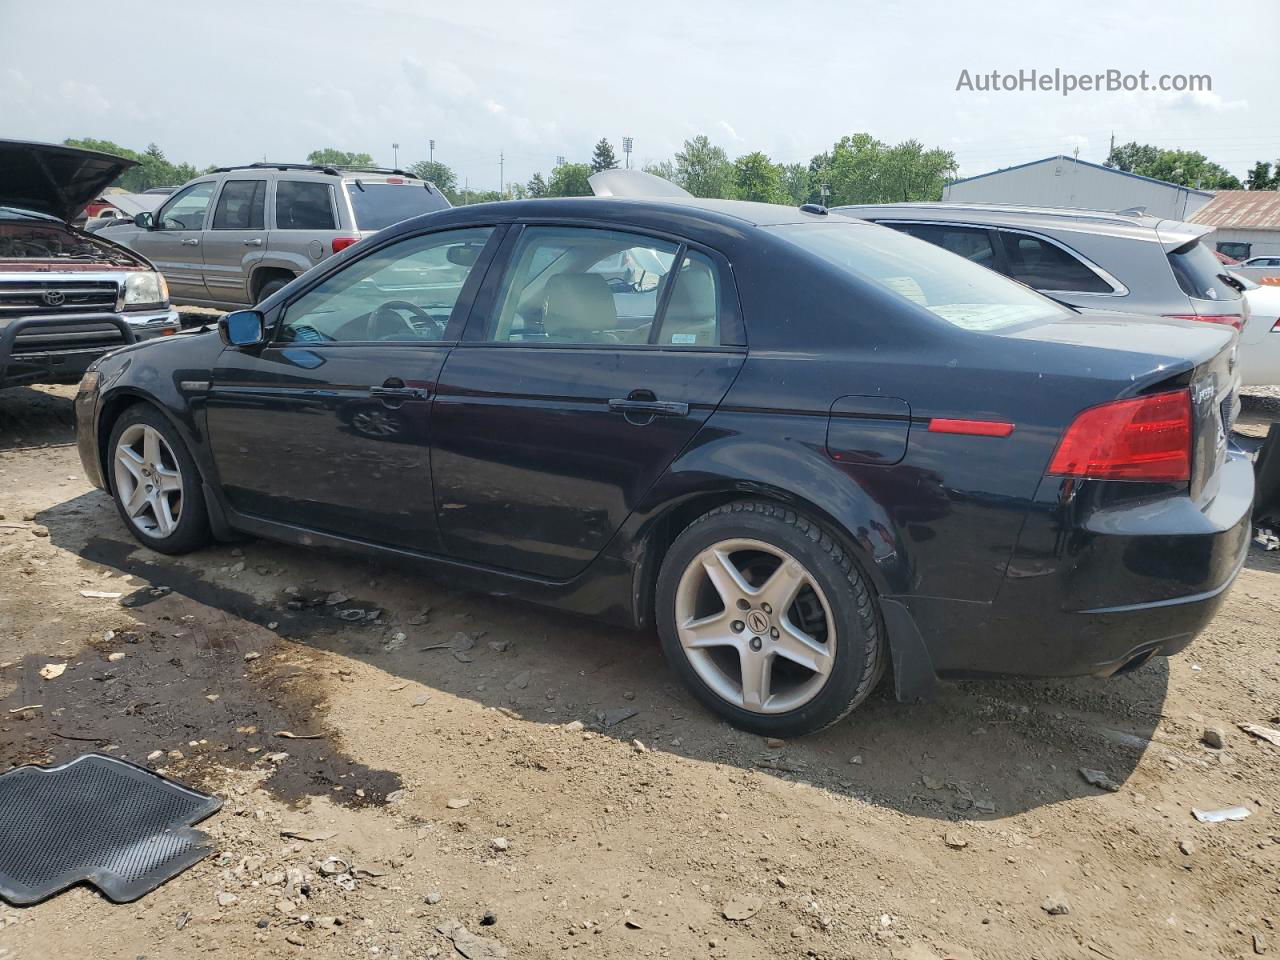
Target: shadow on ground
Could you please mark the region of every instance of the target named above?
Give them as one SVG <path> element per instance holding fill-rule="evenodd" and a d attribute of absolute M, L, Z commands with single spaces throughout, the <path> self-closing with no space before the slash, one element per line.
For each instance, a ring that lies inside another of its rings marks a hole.
<path fill-rule="evenodd" d="M 946 688 L 937 702 L 897 704 L 884 684 L 850 719 L 825 732 L 775 749 L 714 719 L 680 688 L 663 661 L 655 635 L 632 633 L 519 602 L 446 588 L 411 564 L 381 562 L 313 549 L 263 542 L 218 546 L 184 558 L 167 557 L 138 546 L 124 531 L 105 494 L 94 492 L 53 507 L 37 518 L 49 529 L 53 543 L 80 556 L 87 565 L 110 568 L 138 578 L 140 589 L 122 600 L 142 622 L 161 625 L 181 615 L 198 626 L 220 621 L 219 634 L 254 638 L 265 654 L 311 647 L 368 662 L 383 671 L 535 722 L 556 725 L 579 719 L 603 734 L 703 761 L 761 770 L 914 815 L 942 819 L 996 819 L 1099 791 L 1081 778 L 1080 767 L 1100 769 L 1118 783 L 1128 778 L 1149 746 L 1169 684 L 1167 663 L 1159 658 L 1133 673 L 1110 681 L 978 682 Z M 237 681 L 229 673 L 220 683 L 242 682 L 247 688 L 227 698 L 251 715 L 254 696 L 265 696 L 250 670 Z M 475 642 L 460 658 L 450 644 L 461 631 Z M 329 728 L 323 708 L 317 704 L 312 728 Z M 138 656 L 164 658 L 164 646 L 155 644 Z M 149 588 L 167 586 L 172 594 L 156 602 Z M 323 601 L 332 591 L 348 597 L 335 605 Z M 168 696 L 157 670 L 156 700 Z M 358 623 L 343 619 L 353 610 L 367 611 Z"/>

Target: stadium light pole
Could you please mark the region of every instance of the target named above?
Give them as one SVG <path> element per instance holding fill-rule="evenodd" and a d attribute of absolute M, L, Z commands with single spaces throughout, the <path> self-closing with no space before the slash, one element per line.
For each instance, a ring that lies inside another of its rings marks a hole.
<path fill-rule="evenodd" d="M 623 137 L 622 142 L 624 153 L 626 158 L 625 165 L 626 169 L 631 169 L 631 156 L 633 144 L 633 137 Z"/>
<path fill-rule="evenodd" d="M 393 167 L 398 169 L 398 150 L 400 145 L 397 143 L 392 143 L 393 151 Z"/>

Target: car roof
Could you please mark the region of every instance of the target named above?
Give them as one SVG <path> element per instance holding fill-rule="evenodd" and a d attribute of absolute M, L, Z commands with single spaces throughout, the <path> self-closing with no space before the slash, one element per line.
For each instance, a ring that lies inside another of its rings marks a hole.
<path fill-rule="evenodd" d="M 859 218 L 882 219 L 905 217 L 987 225 L 1074 231 L 1119 237 L 1150 240 L 1154 231 L 1165 245 L 1180 245 L 1212 231 L 1200 225 L 1146 215 L 1137 211 L 1111 211 L 988 203 L 934 202 L 867 205 L 849 205 L 833 208 L 835 212 Z"/>
<path fill-rule="evenodd" d="M 530 217 L 563 215 L 572 217 L 617 216 L 624 219 L 630 214 L 674 214 L 686 217 L 691 215 L 710 223 L 762 226 L 831 220 L 827 214 L 805 211 L 793 206 L 746 201 L 683 197 L 584 197 L 529 198 L 452 208 L 456 211 L 483 211 L 487 214 L 500 211 L 504 220 L 516 220 Z"/>

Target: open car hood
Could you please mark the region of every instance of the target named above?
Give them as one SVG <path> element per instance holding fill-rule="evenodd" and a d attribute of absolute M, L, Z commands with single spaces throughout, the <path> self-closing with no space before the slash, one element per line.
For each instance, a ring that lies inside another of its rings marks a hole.
<path fill-rule="evenodd" d="M 108 154 L 59 145 L 8 140 L 0 140 L 0 205 L 50 215 L 68 223 L 126 170 L 137 165 L 136 161 Z"/>
<path fill-rule="evenodd" d="M 667 180 L 639 170 L 612 168 L 595 173 L 587 179 L 596 197 L 623 197 L 646 198 L 671 197 L 692 197 L 689 192 Z"/>

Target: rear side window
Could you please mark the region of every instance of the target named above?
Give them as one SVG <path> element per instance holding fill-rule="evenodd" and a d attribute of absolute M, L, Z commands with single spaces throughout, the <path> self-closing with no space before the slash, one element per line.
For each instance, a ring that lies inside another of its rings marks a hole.
<path fill-rule="evenodd" d="M 1225 267 L 1211 251 L 1198 239 L 1172 251 L 1168 258 L 1178 283 L 1183 292 L 1192 299 L 1219 301 L 1239 300 L 1243 294 L 1229 282 Z"/>
<path fill-rule="evenodd" d="M 265 180 L 244 180 L 242 181 L 229 181 L 225 183 L 215 208 L 212 229 L 264 229 L 265 197 Z"/>
<path fill-rule="evenodd" d="M 689 251 L 675 275 L 674 284 L 657 335 L 651 342 L 664 346 L 716 346 L 720 345 L 719 317 L 719 294 L 715 268 L 710 260 L 703 254 Z"/>
<path fill-rule="evenodd" d="M 276 183 L 275 220 L 276 228 L 284 230 L 336 230 L 332 199 L 332 190 L 329 183 L 280 180 Z"/>
<path fill-rule="evenodd" d="M 370 182 L 355 180 L 345 184 L 352 205 L 357 230 L 378 230 L 412 217 L 449 208 L 449 203 L 438 191 L 428 189 L 423 183 L 406 183 Z"/>
<path fill-rule="evenodd" d="M 924 240 L 985 267 L 997 269 L 996 258 L 989 231 L 982 229 L 929 224 L 908 224 L 898 228 L 912 236 Z"/>
<path fill-rule="evenodd" d="M 1059 305 L 1009 278 L 895 230 L 849 220 L 841 222 L 787 224 L 770 228 L 789 241 L 859 280 L 878 286 L 957 327 L 973 331 L 993 331 L 1031 322 L 1060 319 L 1072 315 Z"/>
<path fill-rule="evenodd" d="M 1080 260 L 1054 244 L 1030 235 L 1003 231 L 998 234 L 1002 240 L 1008 264 L 1008 275 L 1039 290 L 1096 293 L 1113 293 L 1112 286 Z"/>

